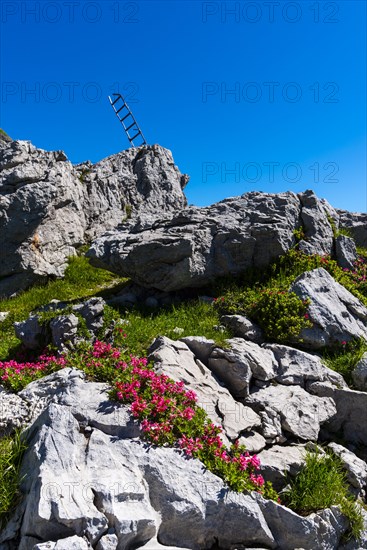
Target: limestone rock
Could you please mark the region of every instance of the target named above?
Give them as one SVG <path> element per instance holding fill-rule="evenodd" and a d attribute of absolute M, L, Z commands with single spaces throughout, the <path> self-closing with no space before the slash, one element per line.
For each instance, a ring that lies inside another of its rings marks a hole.
<path fill-rule="evenodd" d="M 30 315 L 28 319 L 24 321 L 14 323 L 14 327 L 16 336 L 20 339 L 26 348 L 31 349 L 37 349 L 45 343 L 46 333 L 45 329 L 39 321 L 38 315 Z"/>
<path fill-rule="evenodd" d="M 352 372 L 352 376 L 354 385 L 357 390 L 367 391 L 367 351 L 357 364 Z"/>
<path fill-rule="evenodd" d="M 367 213 L 352 213 L 347 211 L 341 210 L 337 210 L 339 218 L 339 223 L 340 227 L 347 229 L 351 234 L 357 246 L 363 247 L 367 247 Z"/>
<path fill-rule="evenodd" d="M 207 366 L 208 364 L 208 360 L 212 352 L 215 347 L 215 342 L 204 337 L 187 336 L 189 337 L 184 337 L 179 340 L 184 342 L 195 356 L 198 359 Z"/>
<path fill-rule="evenodd" d="M 6 435 L 12 434 L 16 428 L 20 428 L 29 421 L 30 417 L 28 404 L 19 396 L 6 390 L 0 386 L 0 438 Z"/>
<path fill-rule="evenodd" d="M 52 342 L 59 350 L 63 350 L 65 348 L 65 344 L 69 343 L 74 344 L 77 338 L 77 334 L 79 322 L 79 319 L 74 314 L 58 316 L 51 320 L 49 324 L 52 336 Z"/>
<path fill-rule="evenodd" d="M 185 382 L 185 386 L 195 392 L 198 398 L 198 403 L 207 413 L 213 422 L 223 427 L 224 432 L 229 439 L 236 439 L 242 431 L 246 431 L 261 424 L 260 417 L 249 408 L 234 400 L 228 390 L 220 385 L 209 369 L 195 357 L 184 342 L 171 340 L 165 337 L 160 337 L 151 345 L 149 358 L 154 362 L 156 370 L 165 374 L 176 381 L 181 380 Z"/>
<path fill-rule="evenodd" d="M 94 165 L 88 163 L 74 167 L 62 152 L 48 152 L 36 148 L 28 141 L 0 141 L 0 168 L 2 172 L 0 187 L 0 232 L 2 236 L 2 261 L 0 267 L 0 296 L 9 295 L 49 276 L 62 277 L 65 271 L 68 257 L 76 254 L 76 250 L 91 239 L 116 226 L 127 218 L 127 211 L 132 209 L 133 216 L 140 212 L 146 214 L 171 212 L 187 205 L 182 189 L 187 182 L 187 177 L 182 175 L 174 164 L 171 153 L 157 145 L 129 149 L 105 159 Z"/>
<path fill-rule="evenodd" d="M 334 506 L 321 512 L 304 517 L 299 516 L 295 513 L 284 506 L 280 506 L 270 500 L 265 501 L 256 495 L 257 500 L 269 526 L 279 545 L 282 550 L 316 550 L 332 550 L 339 548 L 339 542 L 348 525 L 347 521 L 341 513 L 338 507 Z"/>
<path fill-rule="evenodd" d="M 366 488 L 367 482 L 367 463 L 363 460 L 359 458 L 352 452 L 341 445 L 333 442 L 328 444 L 328 446 L 336 455 L 340 457 L 346 470 L 347 470 L 349 483 L 359 491 Z"/>
<path fill-rule="evenodd" d="M 245 401 L 247 405 L 254 407 L 256 411 L 265 411 L 267 415 L 271 409 L 279 419 L 283 430 L 283 436 L 289 433 L 305 441 L 315 441 L 318 437 L 320 426 L 335 415 L 336 409 L 333 399 L 329 398 L 317 398 L 308 394 L 305 390 L 297 386 L 288 386 L 276 385 L 259 389 L 255 389 Z"/>
<path fill-rule="evenodd" d="M 305 457 L 306 451 L 304 445 L 300 445 L 282 446 L 276 445 L 268 449 L 263 451 L 258 455 L 261 462 L 261 467 L 265 478 L 273 483 L 274 487 L 279 491 L 284 488 L 289 480 L 289 476 L 294 477 L 298 474 L 305 462 Z"/>
<path fill-rule="evenodd" d="M 285 253 L 295 243 L 293 229 L 299 225 L 300 203 L 296 195 L 291 192 L 275 195 L 253 192 L 240 197 L 228 199 L 206 208 L 190 207 L 176 214 L 150 222 L 140 220 L 134 225 L 111 232 L 95 240 L 88 254 L 94 264 L 131 278 L 141 285 L 169 291 L 183 288 L 203 286 L 218 276 L 240 273 L 247 268 L 255 265 L 259 267 L 267 265 L 275 258 Z"/>
<path fill-rule="evenodd" d="M 73 537 L 68 537 L 55 542 L 51 541 L 35 545 L 32 550 L 85 550 L 92 549 L 92 547 L 84 538 L 77 536 L 71 536 Z"/>
<path fill-rule="evenodd" d="M 71 305 L 56 300 L 40 308 L 31 314 L 27 320 L 20 322 L 14 323 L 15 331 L 17 336 L 22 342 L 26 348 L 35 349 L 51 344 L 57 348 L 59 352 L 64 352 L 73 347 L 84 338 L 88 340 L 93 340 L 103 326 L 105 301 L 99 297 L 93 297 L 80 304 Z M 79 316 L 84 319 L 87 331 L 79 334 L 80 323 Z M 47 320 L 43 321 L 41 315 L 45 313 L 48 314 Z M 49 314 L 55 312 L 55 317 Z"/>
<path fill-rule="evenodd" d="M 315 382 L 308 385 L 308 391 L 317 396 L 332 398 L 336 406 L 337 414 L 324 426 L 330 433 L 342 435 L 343 439 L 356 445 L 367 445 L 367 424 L 366 420 L 367 400 L 367 392 L 354 391 L 348 388 L 338 388 L 327 382 Z"/>
<path fill-rule="evenodd" d="M 239 439 L 239 444 L 244 445 L 249 453 L 258 453 L 264 449 L 266 445 L 266 441 L 264 437 L 259 433 L 254 431 L 243 433 Z"/>
<path fill-rule="evenodd" d="M 230 328 L 234 336 L 243 338 L 251 341 L 260 344 L 264 341 L 264 337 L 261 329 L 257 325 L 247 318 L 241 315 L 225 315 L 221 317 L 221 323 Z"/>
<path fill-rule="evenodd" d="M 325 366 L 322 362 L 319 356 L 288 346 L 277 344 L 265 344 L 264 347 L 272 352 L 275 358 L 278 363 L 277 374 L 275 378 L 279 383 L 286 385 L 298 385 L 304 388 L 308 382 L 319 381 L 328 381 L 332 384 L 338 387 L 348 387 L 341 375 Z"/>
<path fill-rule="evenodd" d="M 347 525 L 336 507 L 304 518 L 274 502 L 264 500 L 258 493 L 238 494 L 229 490 L 221 479 L 211 473 L 196 459 L 187 459 L 182 452 L 171 448 L 149 446 L 138 439 L 139 429 L 127 407 L 108 400 L 108 385 L 87 381 L 83 373 L 70 369 L 64 369 L 30 384 L 21 393 L 21 398 L 33 405 L 34 420 L 27 430 L 28 449 L 24 458 L 22 472 L 27 473 L 20 486 L 24 497 L 8 527 L 0 535 L 0 547 L 5 550 L 32 550 L 36 547 L 67 550 L 92 547 L 99 550 L 125 548 L 199 550 L 217 545 L 224 550 L 244 547 L 292 550 L 296 548 L 329 550 L 336 549 Z M 182 342 L 175 342 L 181 353 L 192 354 Z"/>
<path fill-rule="evenodd" d="M 303 300 L 309 298 L 311 302 L 308 308 L 309 318 L 314 327 L 301 330 L 302 345 L 313 349 L 317 349 L 327 346 L 331 346 L 344 341 L 348 342 L 354 338 L 364 337 L 367 341 L 367 329 L 366 325 L 367 315 L 367 308 L 345 288 L 337 282 L 333 278 L 325 269 L 320 268 L 301 274 L 291 286 L 290 290 L 294 292 Z"/>
<path fill-rule="evenodd" d="M 228 349 L 215 348 L 208 359 L 208 366 L 214 373 L 226 386 L 237 399 L 246 397 L 249 393 L 249 388 L 251 377 L 265 381 L 275 378 L 277 365 L 273 355 L 269 350 L 262 348 L 256 344 L 239 338 L 228 339 Z"/>
<path fill-rule="evenodd" d="M 362 507 L 362 514 L 364 522 L 364 528 L 362 532 L 359 540 L 357 541 L 353 539 L 346 542 L 341 543 L 338 550 L 367 550 L 367 511 Z"/>
<path fill-rule="evenodd" d="M 336 211 L 324 200 L 319 200 L 313 191 L 309 190 L 299 194 L 298 196 L 302 205 L 301 214 L 302 224 L 305 235 L 305 239 L 299 243 L 299 250 L 309 254 L 315 254 L 326 255 L 331 253 L 333 246 L 333 230 L 328 219 L 330 217 L 338 218 Z"/>
<path fill-rule="evenodd" d="M 352 270 L 355 262 L 357 258 L 357 252 L 355 243 L 353 239 L 344 235 L 339 235 L 335 240 L 336 258 L 338 263 L 342 268 Z"/>

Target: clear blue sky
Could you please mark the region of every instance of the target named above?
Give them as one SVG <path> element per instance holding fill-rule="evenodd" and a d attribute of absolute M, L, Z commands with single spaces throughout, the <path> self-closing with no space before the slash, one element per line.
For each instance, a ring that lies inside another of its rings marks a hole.
<path fill-rule="evenodd" d="M 107 100 L 108 94 L 117 89 L 125 95 L 150 144 L 158 143 L 172 150 L 177 166 L 192 177 L 186 191 L 190 203 L 204 205 L 252 190 L 274 192 L 312 188 L 336 207 L 357 211 L 367 211 L 366 169 L 366 4 L 365 0 L 329 1 L 272 1 L 237 2 L 165 1 L 69 0 L 11 1 L 3 0 L 1 8 L 2 33 L 1 44 L 1 126 L 15 139 L 30 139 L 36 146 L 49 150 L 63 149 L 74 164 L 89 159 L 94 162 L 128 147 L 128 142 Z"/>

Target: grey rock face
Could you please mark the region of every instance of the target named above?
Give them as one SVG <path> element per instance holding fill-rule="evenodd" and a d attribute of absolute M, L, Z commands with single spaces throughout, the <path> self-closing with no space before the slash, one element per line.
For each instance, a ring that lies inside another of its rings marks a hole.
<path fill-rule="evenodd" d="M 31 349 L 35 349 L 39 348 L 43 341 L 45 337 L 45 331 L 37 316 L 35 315 L 30 315 L 28 319 L 24 321 L 14 323 L 14 327 L 16 336 L 20 339 L 26 348 Z"/>
<path fill-rule="evenodd" d="M 315 254 L 326 255 L 331 253 L 333 246 L 333 230 L 327 217 L 338 218 L 336 211 L 324 200 L 319 200 L 313 191 L 309 190 L 298 195 L 302 205 L 301 216 L 306 239 L 299 243 L 299 249 L 307 254 Z"/>
<path fill-rule="evenodd" d="M 331 397 L 336 406 L 337 413 L 324 427 L 332 434 L 340 434 L 346 442 L 350 442 L 356 445 L 367 446 L 367 424 L 366 419 L 367 397 L 367 392 L 355 391 L 348 388 L 338 388 L 327 382 L 314 382 L 308 385 L 308 391 L 315 395 L 322 397 Z"/>
<path fill-rule="evenodd" d="M 192 389 L 197 395 L 199 405 L 204 409 L 215 424 L 222 426 L 225 435 L 232 440 L 237 438 L 242 431 L 246 431 L 261 424 L 260 417 L 251 409 L 236 401 L 225 387 L 221 386 L 208 368 L 192 353 L 184 342 L 171 340 L 165 337 L 160 337 L 151 345 L 149 358 L 155 363 L 156 370 L 165 374 L 176 381 L 183 380 L 187 388 Z"/>
<path fill-rule="evenodd" d="M 290 290 L 294 292 L 302 299 L 310 298 L 311 302 L 308 309 L 310 321 L 314 324 L 312 328 L 303 329 L 301 333 L 302 344 L 312 349 L 317 349 L 327 346 L 331 346 L 344 341 L 347 342 L 353 339 L 363 337 L 367 340 L 367 329 L 366 325 L 367 315 L 367 309 L 362 303 L 340 284 L 323 268 L 319 268 L 312 271 L 303 273 L 291 286 Z"/>
<path fill-rule="evenodd" d="M 357 252 L 355 242 L 353 239 L 343 235 L 339 235 L 335 240 L 335 244 L 336 258 L 338 263 L 342 268 L 347 269 L 353 269 L 355 260 L 357 259 Z"/>
<path fill-rule="evenodd" d="M 306 451 L 304 445 L 280 446 L 276 445 L 267 450 L 263 451 L 258 455 L 260 460 L 261 460 L 262 470 L 266 479 L 271 481 L 278 492 L 285 487 L 289 476 L 294 477 L 301 469 L 305 462 L 305 457 Z"/>
<path fill-rule="evenodd" d="M 275 378 L 277 364 L 272 353 L 268 350 L 263 348 L 252 342 L 248 342 L 238 338 L 228 340 L 229 349 L 215 348 L 208 359 L 208 366 L 215 374 L 226 386 L 236 398 L 245 398 L 249 393 L 249 387 L 251 378 L 253 377 L 259 380 L 266 381 Z"/>
<path fill-rule="evenodd" d="M 31 550 L 35 548 L 57 550 L 85 550 L 92 547 L 100 550 L 126 548 L 197 550 L 212 548 L 215 542 L 224 550 L 243 547 L 292 550 L 296 548 L 329 550 L 338 548 L 339 541 L 347 526 L 337 507 L 304 518 L 273 501 L 266 501 L 257 493 L 237 494 L 229 490 L 221 479 L 211 473 L 196 459 L 187 460 L 181 452 L 169 448 L 149 447 L 138 438 L 139 428 L 127 407 L 108 400 L 108 385 L 86 381 L 84 374 L 76 370 L 65 369 L 32 383 L 22 392 L 22 399 L 40 405 L 27 432 L 28 446 L 23 464 L 23 472 L 28 472 L 21 485 L 24 498 L 8 527 L 0 535 L 0 546 L 6 550 Z M 297 460 L 289 459 L 290 470 Z"/>
<path fill-rule="evenodd" d="M 165 545 L 184 546 L 194 549 L 210 546 L 217 536 L 223 548 L 230 548 L 235 541 L 242 540 L 250 544 L 255 541 L 274 548 L 274 540 L 265 522 L 258 505 L 250 495 L 234 495 L 225 488 L 221 480 L 204 469 L 197 459 L 188 461 L 181 454 L 171 449 L 146 449 L 127 425 L 135 423 L 132 418 L 120 418 L 119 424 L 110 424 L 113 411 L 118 412 L 120 406 L 109 402 L 104 385 L 84 382 L 79 376 L 73 376 L 72 387 L 65 381 L 29 430 L 30 446 L 24 461 L 28 474 L 22 488 L 29 496 L 23 504 L 24 516 L 20 527 L 21 541 L 18 550 L 31 550 L 30 540 L 55 540 L 84 535 L 92 546 L 112 528 L 117 538 L 119 549 L 141 544 L 159 535 L 159 541 Z M 46 378 L 40 388 L 33 386 L 35 393 L 48 394 Z M 88 413 L 80 417 L 80 402 L 88 404 Z M 104 424 L 100 420 L 104 411 L 109 411 L 110 417 Z M 1 536 L 0 542 L 10 544 L 6 530 Z"/>
<path fill-rule="evenodd" d="M 15 332 L 26 348 L 35 350 L 50 343 L 57 348 L 58 352 L 64 352 L 73 347 L 84 338 L 92 340 L 103 326 L 103 320 L 104 308 L 106 304 L 102 298 L 98 297 L 92 297 L 84 302 L 71 306 L 66 303 L 60 302 L 56 300 L 34 312 L 24 321 L 14 323 Z M 87 334 L 79 335 L 78 330 L 80 327 L 80 321 L 79 316 L 84 320 L 87 330 Z M 48 315 L 48 319 L 42 323 L 42 314 L 46 312 L 49 313 L 55 312 L 55 316 Z M 69 309 L 73 313 L 66 313 Z"/>
<path fill-rule="evenodd" d="M 325 366 L 317 355 L 305 352 L 288 346 L 277 344 L 265 344 L 264 347 L 273 353 L 278 365 L 275 380 L 283 385 L 298 385 L 305 388 L 308 382 L 319 381 L 327 381 L 338 387 L 348 387 L 341 375 Z"/>
<path fill-rule="evenodd" d="M 305 253 L 332 254 L 334 244 L 333 231 L 328 219 L 330 215 L 338 221 L 338 214 L 326 201 L 318 199 L 311 190 L 297 196 L 291 192 L 275 195 L 253 192 L 234 198 L 230 198 L 206 208 L 188 208 L 176 214 L 150 222 L 140 220 L 128 227 L 107 233 L 95 240 L 88 254 L 94 264 L 131 278 L 143 286 L 169 291 L 190 287 L 198 287 L 207 284 L 216 277 L 243 272 L 250 267 L 263 267 L 289 250 L 295 243 L 294 230 L 304 227 L 305 239 L 298 245 Z"/>
<path fill-rule="evenodd" d="M 187 177 L 181 174 L 174 164 L 171 153 L 159 146 L 132 148 L 103 160 L 95 165 L 89 164 L 74 166 L 69 162 L 63 152 L 46 152 L 25 141 L 0 141 L 0 167 L 2 174 L 0 185 L 0 231 L 2 238 L 2 261 L 0 267 L 0 296 L 12 294 L 47 276 L 63 276 L 67 263 L 67 258 L 75 254 L 77 248 L 104 232 L 115 227 L 126 218 L 130 208 L 134 216 L 138 213 L 151 214 L 170 212 L 187 205 L 182 189 L 187 182 Z"/>
<path fill-rule="evenodd" d="M 286 252 L 295 243 L 293 229 L 300 224 L 300 202 L 296 195 L 289 193 L 274 195 L 253 192 L 237 198 L 228 199 L 207 208 L 188 208 L 168 218 L 157 220 L 152 224 L 139 222 L 127 228 L 111 232 L 96 240 L 88 254 L 95 265 L 103 266 L 112 271 L 132 277 L 134 281 L 144 286 L 165 290 L 172 290 L 205 285 L 215 277 L 228 274 L 236 274 L 252 266 L 265 266 L 272 260 Z"/>
<path fill-rule="evenodd" d="M 73 537 L 68 537 L 55 542 L 51 541 L 35 545 L 32 550 L 87 550 L 93 548 L 84 538 L 77 536 L 71 536 Z"/>
<path fill-rule="evenodd" d="M 79 319 L 73 314 L 68 315 L 58 316 L 51 320 L 49 325 L 51 330 L 52 338 L 52 343 L 60 350 L 64 349 L 65 344 L 69 343 L 73 343 L 76 341 L 79 322 Z"/>
<path fill-rule="evenodd" d="M 306 391 L 297 386 L 286 386 L 278 385 L 257 389 L 246 399 L 245 403 L 250 406 L 254 407 L 257 412 L 264 411 L 267 415 L 271 410 L 279 420 L 283 432 L 283 436 L 287 437 L 287 433 L 306 441 L 316 441 L 318 437 L 320 426 L 337 414 L 334 400 L 330 398 L 316 398 L 316 396 L 309 395 Z"/>
<path fill-rule="evenodd" d="M 18 395 L 9 392 L 0 386 L 0 438 L 6 435 L 12 434 L 15 429 L 24 426 L 29 421 L 30 417 L 28 404 Z"/>
<path fill-rule="evenodd" d="M 338 210 L 337 212 L 339 216 L 339 223 L 340 227 L 346 228 L 351 234 L 357 245 L 363 247 L 367 247 L 367 213 L 353 213 L 346 211 L 342 210 Z"/>
<path fill-rule="evenodd" d="M 338 456 L 339 456 L 344 466 L 347 471 L 349 483 L 354 487 L 361 496 L 365 496 L 365 489 L 367 485 L 367 463 L 363 460 L 359 458 L 352 452 L 341 445 L 334 443 L 329 443 L 328 447 Z M 361 495 L 362 489 L 363 493 Z"/>
<path fill-rule="evenodd" d="M 367 353 L 364 354 L 352 372 L 352 376 L 354 385 L 357 390 L 367 391 Z"/>

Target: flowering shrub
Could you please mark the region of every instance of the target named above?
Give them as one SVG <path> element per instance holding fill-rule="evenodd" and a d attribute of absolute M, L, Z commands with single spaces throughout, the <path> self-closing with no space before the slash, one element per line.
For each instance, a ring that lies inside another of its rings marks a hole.
<path fill-rule="evenodd" d="M 3 385 L 14 391 L 18 391 L 25 387 L 29 383 L 63 367 L 67 364 L 66 358 L 45 355 L 41 355 L 36 362 L 24 361 L 26 362 L 20 362 L 13 360 L 2 362 L 0 362 L 0 380 Z"/>
<path fill-rule="evenodd" d="M 147 359 L 131 356 L 129 361 L 119 362 L 117 367 L 118 373 L 112 396 L 125 403 L 130 403 L 132 414 L 141 421 L 141 431 L 146 440 L 157 445 L 169 445 L 182 449 L 186 456 L 199 458 L 208 469 L 224 479 L 232 489 L 241 492 L 245 490 L 255 490 L 261 493 L 267 498 L 279 498 L 270 483 L 265 483 L 263 477 L 255 471 L 261 466 L 257 455 L 251 456 L 237 442 L 227 449 L 220 438 L 221 428 L 214 425 L 210 420 L 203 409 L 196 405 L 197 397 L 193 391 L 185 389 L 183 382 L 175 382 L 165 375 L 156 373 L 147 363 Z M 110 356 L 116 353 L 111 347 Z"/>
<path fill-rule="evenodd" d="M 256 490 L 268 498 L 277 499 L 278 495 L 269 483 L 265 483 L 263 478 L 257 471 L 261 465 L 257 455 L 252 456 L 241 446 L 236 443 L 227 450 L 220 437 L 221 429 L 212 423 L 204 410 L 197 405 L 197 396 L 192 390 L 186 390 L 183 381 L 175 382 L 165 375 L 156 373 L 146 359 L 130 355 L 126 348 L 117 348 L 108 343 L 97 340 L 93 345 L 85 343 L 76 351 L 64 357 L 42 356 L 35 362 L 20 363 L 16 361 L 10 361 L 0 364 L 2 382 L 13 390 L 19 390 L 31 381 L 66 366 L 80 368 L 94 379 L 108 381 L 114 385 L 110 395 L 121 402 L 130 404 L 132 415 L 141 422 L 141 429 L 143 437 L 152 444 L 173 446 L 183 451 L 187 457 L 199 458 L 209 470 L 223 478 L 232 489 L 237 491 Z M 126 334 L 117 326 L 115 330 L 117 338 L 126 338 Z"/>

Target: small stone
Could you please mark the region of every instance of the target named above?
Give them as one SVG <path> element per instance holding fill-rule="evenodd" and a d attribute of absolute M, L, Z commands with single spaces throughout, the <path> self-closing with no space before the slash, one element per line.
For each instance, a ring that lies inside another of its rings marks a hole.
<path fill-rule="evenodd" d="M 239 439 L 239 444 L 245 446 L 247 451 L 251 453 L 258 453 L 264 449 L 266 445 L 266 441 L 264 437 L 259 433 L 254 431 L 250 431 L 241 435 Z"/>
<path fill-rule="evenodd" d="M 1 323 L 6 320 L 6 319 L 8 316 L 10 312 L 0 312 L 0 323 Z"/>
<path fill-rule="evenodd" d="M 251 321 L 246 317 L 241 315 L 225 315 L 221 317 L 221 323 L 228 327 L 236 337 L 240 337 L 253 342 L 260 344 L 264 342 L 264 338 L 262 330 L 256 324 Z"/>

